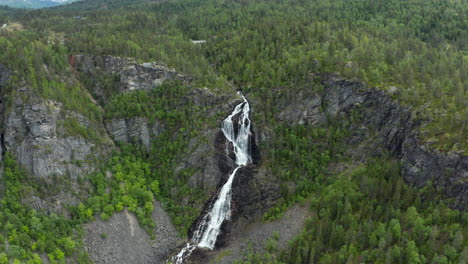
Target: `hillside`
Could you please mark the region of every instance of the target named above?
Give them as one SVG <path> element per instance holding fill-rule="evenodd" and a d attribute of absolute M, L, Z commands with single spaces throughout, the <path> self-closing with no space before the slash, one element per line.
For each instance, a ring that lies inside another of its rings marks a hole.
<path fill-rule="evenodd" d="M 216 0 L 132 1 L 87 0 L 40 10 L 0 7 L 0 65 L 0 146 L 1 152 L 0 263 L 165 263 L 166 259 L 176 263 L 465 263 L 468 259 L 468 85 L 467 72 L 468 4 L 462 1 L 341 0 L 223 1 Z"/>

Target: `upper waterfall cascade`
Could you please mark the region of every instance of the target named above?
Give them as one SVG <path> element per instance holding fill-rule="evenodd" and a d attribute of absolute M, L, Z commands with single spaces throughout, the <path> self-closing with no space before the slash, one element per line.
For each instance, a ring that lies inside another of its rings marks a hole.
<path fill-rule="evenodd" d="M 191 239 L 191 243 L 187 243 L 185 247 L 176 256 L 172 257 L 173 264 L 182 264 L 196 248 L 214 249 L 217 238 L 220 233 L 222 224 L 225 220 L 229 220 L 231 216 L 231 205 L 232 185 L 236 174 L 240 168 L 252 162 L 250 150 L 250 132 L 251 122 L 249 118 L 250 106 L 245 97 L 239 91 L 239 95 L 243 98 L 243 102 L 237 105 L 234 110 L 222 123 L 221 129 L 228 142 L 225 155 L 229 156 L 231 144 L 235 157 L 236 168 L 230 174 L 228 179 L 218 192 L 216 200 L 214 202 L 198 224 Z"/>

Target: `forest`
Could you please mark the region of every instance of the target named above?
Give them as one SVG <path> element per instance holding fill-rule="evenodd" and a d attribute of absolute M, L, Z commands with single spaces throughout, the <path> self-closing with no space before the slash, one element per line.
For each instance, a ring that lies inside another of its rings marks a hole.
<path fill-rule="evenodd" d="M 109 5 L 104 1 L 84 1 L 47 10 L 12 13 L 10 20 L 14 19 L 28 25 L 32 31 L 57 42 L 62 38 L 68 53 L 80 53 L 100 55 L 113 55 L 137 58 L 143 61 L 162 61 L 194 76 L 206 84 L 215 82 L 217 74 L 239 86 L 256 88 L 247 91 L 262 93 L 268 87 L 297 87 L 306 84 L 310 72 L 338 72 L 349 78 L 356 78 L 380 89 L 391 91 L 392 95 L 404 104 L 414 107 L 419 119 L 428 121 L 426 126 L 421 128 L 421 137 L 432 147 L 444 152 L 452 150 L 467 151 L 467 115 L 466 78 L 466 45 L 468 41 L 466 19 L 466 4 L 462 1 L 342 1 L 276 1 L 272 4 L 264 1 L 205 1 L 183 0 L 154 5 L 141 1 L 126 7 L 127 1 L 116 1 Z M 197 48 L 190 43 L 189 39 L 207 39 L 207 44 Z M 73 19 L 80 14 L 85 20 Z M 216 85 L 222 85 L 218 78 Z"/>
<path fill-rule="evenodd" d="M 220 123 L 220 116 L 205 117 L 201 110 L 183 100 L 185 95 L 193 87 L 208 87 L 218 92 L 239 88 L 255 102 L 254 123 L 272 128 L 274 136 L 267 144 L 261 146 L 264 166 L 281 184 L 281 199 L 263 215 L 263 222 L 281 218 L 286 209 L 297 203 L 309 207 L 311 216 L 300 235 L 293 239 L 287 249 L 278 249 L 276 236 L 265 242 L 265 252 L 245 252 L 244 263 L 466 263 L 468 259 L 468 212 L 450 208 L 451 201 L 429 183 L 422 190 L 406 184 L 401 176 L 401 164 L 388 154 L 359 163 L 344 156 L 348 146 L 344 143 L 353 121 L 345 121 L 318 127 L 286 125 L 275 119 L 279 101 L 304 89 L 322 89 L 313 76 L 331 72 L 384 91 L 396 101 L 412 110 L 415 119 L 421 123 L 418 138 L 424 145 L 438 153 L 458 153 L 468 156 L 468 18 L 468 2 L 447 0 L 242 0 L 238 1 L 218 0 L 131 1 L 83 0 L 68 5 L 38 10 L 24 10 L 0 6 L 0 24 L 7 24 L 0 32 L 0 63 L 12 71 L 12 76 L 1 92 L 4 113 L 10 112 L 21 86 L 28 86 L 31 91 L 27 96 L 60 101 L 66 110 L 74 111 L 97 123 L 116 118 L 145 117 L 150 123 L 163 122 L 168 129 L 152 142 L 149 152 L 138 145 L 121 144 L 100 170 L 81 179 L 88 194 L 78 206 L 68 206 L 69 217 L 37 211 L 21 201 L 30 194 L 46 195 L 50 187 L 29 175 L 8 152 L 4 155 L 0 215 L 0 263 L 41 263 L 45 253 L 50 263 L 67 263 L 67 258 L 79 263 L 92 263 L 82 246 L 83 224 L 98 218 L 105 220 L 125 208 L 136 215 L 141 226 L 150 234 L 155 224 L 151 218 L 154 199 L 160 201 L 183 236 L 200 212 L 189 204 L 200 204 L 208 199 L 205 191 L 187 186 L 188 178 L 195 172 L 188 170 L 175 172 L 175 160 L 188 151 L 189 142 L 207 125 Z M 159 61 L 194 78 L 191 84 L 169 82 L 154 90 L 119 94 L 114 91 L 114 76 L 103 76 L 98 82 L 106 87 L 106 101 L 91 101 L 93 79 L 78 75 L 69 64 L 69 56 L 74 54 L 107 55 L 133 58 L 140 62 Z M 105 132 L 84 127 L 74 118 L 60 124 L 67 135 L 99 142 Z M 337 163 L 346 164 L 347 169 L 338 173 L 331 169 Z M 194 45 L 190 40 L 207 40 L 203 45 Z M 189 205 L 182 203 L 180 197 L 186 197 Z M 113 178 L 106 177 L 107 171 L 113 172 Z"/>

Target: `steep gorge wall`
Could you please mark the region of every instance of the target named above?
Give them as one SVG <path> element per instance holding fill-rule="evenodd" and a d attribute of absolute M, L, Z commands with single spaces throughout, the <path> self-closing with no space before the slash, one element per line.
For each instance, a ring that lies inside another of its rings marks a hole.
<path fill-rule="evenodd" d="M 407 107 L 403 107 L 382 91 L 375 89 L 370 89 L 360 82 L 347 80 L 335 75 L 327 75 L 321 77 L 324 88 L 323 92 L 310 94 L 304 97 L 300 94 L 294 98 L 292 103 L 283 102 L 284 110 L 278 114 L 278 119 L 290 124 L 323 124 L 352 118 L 355 114 L 359 120 L 354 122 L 354 127 L 347 142 L 350 146 L 348 154 L 359 160 L 369 157 L 381 155 L 383 150 L 389 151 L 391 155 L 402 161 L 402 175 L 407 182 L 417 187 L 422 187 L 430 180 L 435 187 L 442 189 L 446 196 L 453 199 L 452 206 L 462 209 L 466 209 L 468 204 L 468 157 L 455 152 L 445 153 L 438 153 L 421 143 L 418 139 L 418 128 L 421 122 L 412 118 L 412 110 Z"/>

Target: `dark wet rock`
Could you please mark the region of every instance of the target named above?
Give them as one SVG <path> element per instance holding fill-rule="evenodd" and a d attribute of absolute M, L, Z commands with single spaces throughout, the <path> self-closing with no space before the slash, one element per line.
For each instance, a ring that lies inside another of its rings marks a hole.
<path fill-rule="evenodd" d="M 272 176 L 271 172 L 261 169 L 254 165 L 251 165 L 241 168 L 238 172 L 233 182 L 232 198 L 233 208 L 233 220 L 235 220 L 239 217 L 248 218 L 254 218 L 262 215 L 275 204 L 276 200 L 280 197 L 279 180 Z"/>
<path fill-rule="evenodd" d="M 299 93 L 298 95 L 283 102 L 279 102 L 282 106 L 283 104 L 282 111 L 278 113 L 277 117 L 280 122 L 285 123 L 291 125 L 297 124 L 306 125 L 315 125 L 318 123 L 324 123 L 326 119 L 326 115 L 322 110 L 322 97 L 315 93 Z M 308 98 L 308 100 L 304 100 L 304 98 Z"/>
<path fill-rule="evenodd" d="M 271 173 L 259 168 L 261 161 L 260 151 L 256 142 L 256 138 L 252 124 L 251 129 L 250 151 L 252 158 L 252 164 L 239 168 L 232 183 L 231 218 L 223 223 L 221 227 L 221 232 L 217 239 L 215 246 L 216 249 L 225 247 L 230 240 L 231 234 L 238 233 L 250 220 L 257 219 L 263 215 L 268 209 L 273 206 L 280 195 L 279 188 L 279 181 L 271 176 Z M 218 131 L 215 139 L 216 153 L 215 157 L 218 162 L 218 170 L 223 176 L 218 185 L 218 191 L 214 193 L 205 205 L 198 218 L 194 222 L 189 231 L 188 236 L 192 237 L 194 232 L 199 226 L 204 217 L 209 211 L 218 197 L 218 193 L 220 189 L 225 183 L 228 177 L 237 166 L 235 163 L 235 156 L 233 152 L 232 144 L 226 140 L 222 131 Z M 201 249 L 197 249 L 191 256 L 188 263 L 204 263 L 213 256 L 213 252 Z"/>
<path fill-rule="evenodd" d="M 263 252 L 268 240 L 279 233 L 277 245 L 280 250 L 289 247 L 289 241 L 301 233 L 308 217 L 311 215 L 308 205 L 296 205 L 286 210 L 282 218 L 271 221 L 264 221 L 260 218 L 240 218 L 236 221 L 232 223 L 231 231 L 227 236 L 230 238 L 225 241 L 225 247 L 216 249 L 212 252 L 203 251 L 197 259 L 197 256 L 194 257 L 194 263 L 210 263 L 229 264 L 240 260 L 244 260 L 249 253 L 256 252 Z"/>
<path fill-rule="evenodd" d="M 218 165 L 214 157 L 219 155 L 219 151 L 215 146 L 214 142 L 216 142 L 220 134 L 215 132 L 218 129 L 212 129 L 205 132 L 204 135 L 207 140 L 200 140 L 200 137 L 193 138 L 189 144 L 189 149 L 194 149 L 179 165 L 176 171 L 183 169 L 194 169 L 195 173 L 190 177 L 188 183 L 191 188 L 203 188 L 206 190 L 214 190 L 217 188 L 222 177 L 222 172 L 218 169 Z"/>

